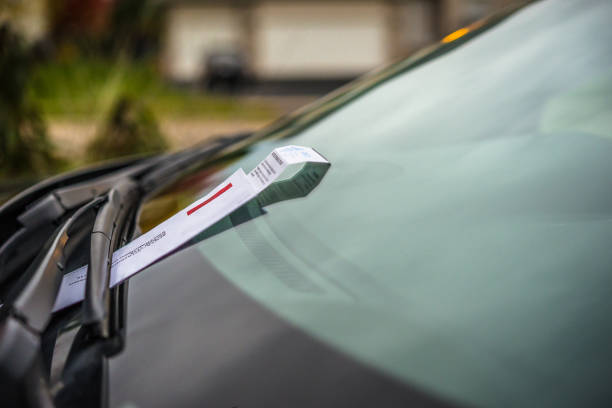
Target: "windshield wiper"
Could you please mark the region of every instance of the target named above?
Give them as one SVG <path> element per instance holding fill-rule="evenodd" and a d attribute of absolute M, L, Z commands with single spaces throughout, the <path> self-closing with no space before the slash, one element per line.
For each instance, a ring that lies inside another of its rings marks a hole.
<path fill-rule="evenodd" d="M 49 396 L 39 386 L 31 387 L 43 379 L 42 373 L 40 336 L 51 318 L 53 306 L 57 296 L 67 261 L 74 247 L 68 244 L 73 233 L 78 234 L 81 220 L 90 211 L 103 202 L 105 198 L 99 197 L 78 209 L 56 232 L 45 246 L 45 250 L 37 257 L 8 297 L 2 308 L 0 318 L 0 385 L 2 389 L 3 402 L 10 406 L 30 405 L 32 402 L 23 399 L 36 398 L 36 402 L 48 402 Z"/>
<path fill-rule="evenodd" d="M 0 206 L 0 217 L 3 227 L 0 231 L 0 246 L 12 235 L 20 228 L 17 218 L 31 205 L 50 193 L 67 186 L 73 186 L 79 183 L 87 182 L 94 179 L 99 179 L 109 174 L 118 172 L 124 169 L 146 161 L 150 161 L 151 157 L 128 157 L 130 158 L 121 159 L 87 168 L 74 171 L 62 174 L 48 178 L 19 193 Z"/>
<path fill-rule="evenodd" d="M 0 239 L 0 298 L 2 298 L 3 287 L 12 285 L 11 279 L 16 279 L 21 271 L 28 265 L 43 245 L 45 237 L 51 234 L 60 220 L 76 208 L 95 197 L 108 191 L 122 180 L 131 179 L 137 182 L 144 198 L 152 195 L 177 179 L 192 167 L 213 158 L 226 148 L 247 138 L 252 134 L 245 132 L 207 142 L 184 151 L 145 159 L 134 160 L 115 167 L 107 166 L 115 171 L 97 169 L 90 172 L 85 171 L 69 177 L 57 176 L 53 182 L 47 181 L 41 182 L 42 187 L 35 186 L 0 207 L 0 221 L 3 226 Z M 68 184 L 71 180 L 76 184 Z"/>
<path fill-rule="evenodd" d="M 158 163 L 159 159 L 151 159 L 144 162 L 139 162 L 130 167 L 87 181 L 83 181 L 69 186 L 65 186 L 51 191 L 35 202 L 25 207 L 23 212 L 15 216 L 20 228 L 0 246 L 0 285 L 21 271 L 30 262 L 43 245 L 47 236 L 51 234 L 60 220 L 85 203 L 106 192 L 122 180 L 140 175 Z M 7 214 L 3 214 L 1 219 L 3 223 L 7 217 L 12 215 L 11 211 Z"/>
<path fill-rule="evenodd" d="M 45 183 L 42 189 L 33 188 L 26 194 L 0 208 L 0 220 L 12 217 L 17 227 L 0 246 L 0 290 L 9 291 L 0 310 L 0 393 L 4 404 L 45 406 L 82 398 L 83 392 L 75 394 L 68 390 L 79 386 L 90 373 L 97 377 L 100 383 L 84 393 L 95 399 L 104 395 L 104 372 L 106 358 L 120 351 L 124 345 L 127 281 L 109 290 L 112 253 L 137 235 L 137 219 L 141 202 L 180 177 L 194 167 L 210 161 L 225 153 L 227 148 L 249 137 L 251 133 L 244 133 L 200 145 L 188 150 L 138 161 L 92 179 L 80 178 L 76 184 L 50 183 Z M 74 315 L 75 308 L 68 309 L 50 323 L 53 307 L 64 272 L 85 263 L 89 265 L 84 300 L 79 315 Z M 53 344 L 68 316 L 80 323 L 80 328 L 61 370 L 62 380 L 51 397 L 48 384 Z M 41 342 L 44 337 L 46 346 L 41 354 Z M 53 234 L 54 227 L 69 217 Z M 89 249 L 87 259 L 83 259 L 85 247 Z M 27 202 L 26 197 L 33 197 L 34 202 Z M 52 234 L 45 244 L 45 238 Z"/>
<path fill-rule="evenodd" d="M 87 274 L 83 307 L 82 323 L 89 326 L 96 335 L 103 337 L 108 337 L 108 318 L 110 306 L 109 299 L 109 282 L 113 251 L 120 245 L 120 233 L 125 227 L 128 221 L 128 215 L 135 205 L 139 197 L 138 185 L 127 178 L 118 183 L 107 195 L 108 199 L 98 212 L 96 217 L 91 235 L 90 252 L 90 260 Z"/>
<path fill-rule="evenodd" d="M 44 328 L 49 319 L 66 266 L 67 261 L 74 247 L 68 245 L 69 240 L 78 226 L 78 222 L 88 211 L 93 209 L 104 201 L 105 197 L 99 197 L 92 200 L 87 204 L 81 207 L 62 225 L 48 242 L 45 249 L 26 271 L 22 280 L 25 283 L 14 288 L 14 295 L 9 295 L 3 309 L 9 308 L 11 313 L 17 316 L 35 330 L 40 331 Z"/>
<path fill-rule="evenodd" d="M 252 135 L 252 132 L 244 132 L 230 136 L 219 138 L 211 142 L 206 142 L 201 145 L 185 151 L 183 155 L 164 162 L 143 177 L 140 181 L 140 186 L 145 196 L 150 196 L 154 194 L 177 179 L 192 167 L 214 157 L 228 147 L 246 139 Z"/>

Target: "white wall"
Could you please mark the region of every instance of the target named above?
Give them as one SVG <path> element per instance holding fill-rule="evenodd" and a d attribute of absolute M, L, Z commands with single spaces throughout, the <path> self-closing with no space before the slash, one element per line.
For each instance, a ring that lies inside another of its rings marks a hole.
<path fill-rule="evenodd" d="M 253 56 L 254 71 L 258 77 L 276 79 L 302 77 L 320 78 L 348 76 L 360 74 L 386 62 L 388 58 L 387 6 L 378 2 L 295 2 L 285 3 L 264 1 L 255 8 L 253 16 Z"/>
<path fill-rule="evenodd" d="M 343 0 L 315 1 L 301 0 L 286 2 L 275 0 L 244 2 L 240 7 L 225 6 L 221 3 L 209 4 L 205 2 L 177 3 L 168 8 L 163 63 L 166 74 L 172 79 L 182 81 L 196 81 L 203 75 L 206 54 L 216 49 L 230 48 L 244 51 L 250 64 L 249 69 L 256 77 L 263 79 L 320 79 L 358 75 L 389 62 L 393 57 L 404 55 L 436 40 L 439 34 L 433 31 L 433 8 L 430 0 L 414 0 L 392 3 L 374 0 Z M 478 14 L 510 0 L 442 0 L 441 30 L 453 31 L 467 19 L 471 21 Z"/>
<path fill-rule="evenodd" d="M 399 55 L 407 55 L 417 50 L 438 40 L 437 36 L 432 25 L 434 17 L 433 3 L 429 0 L 414 0 L 409 2 L 398 3 L 396 7 L 398 27 L 397 34 L 398 38 L 396 39 L 399 53 Z"/>
<path fill-rule="evenodd" d="M 203 73 L 206 54 L 216 49 L 238 48 L 243 40 L 242 36 L 243 24 L 238 11 L 230 7 L 197 5 L 181 5 L 169 9 L 167 14 L 165 43 L 164 48 L 164 70 L 171 79 L 181 81 L 194 81 L 199 79 Z"/>
<path fill-rule="evenodd" d="M 6 22 L 10 23 L 13 29 L 20 33 L 26 41 L 31 42 L 41 39 L 46 35 L 48 30 L 47 11 L 47 3 L 43 0 L 12 1 L 0 0 L 0 25 Z"/>

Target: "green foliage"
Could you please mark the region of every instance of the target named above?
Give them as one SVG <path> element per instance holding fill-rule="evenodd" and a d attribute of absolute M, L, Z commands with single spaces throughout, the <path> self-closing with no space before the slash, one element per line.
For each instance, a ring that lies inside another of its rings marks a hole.
<path fill-rule="evenodd" d="M 30 62 L 27 50 L 22 40 L 5 25 L 0 28 L 0 175 L 5 176 L 11 176 L 25 174 L 41 174 L 51 172 L 58 166 L 59 162 L 54 158 L 52 146 L 47 137 L 45 124 L 40 115 L 36 106 L 26 94 L 26 86 L 29 75 Z"/>
<path fill-rule="evenodd" d="M 107 112 L 110 104 L 121 94 L 143 101 L 160 120 L 166 117 L 195 117 L 205 119 L 241 119 L 268 120 L 278 116 L 278 112 L 269 106 L 259 103 L 241 101 L 228 96 L 210 95 L 175 88 L 164 83 L 157 72 L 154 64 L 149 61 L 133 62 L 112 60 L 100 58 L 77 58 L 60 61 L 51 61 L 35 68 L 29 86 L 29 95 L 40 105 L 46 117 L 53 118 L 97 120 L 101 112 Z"/>
<path fill-rule="evenodd" d="M 167 148 L 167 144 L 159 128 L 154 116 L 144 105 L 131 98 L 125 96 L 120 98 L 113 107 L 107 120 L 87 149 L 88 158 L 93 161 L 110 159 L 122 156 L 159 152 Z"/>
<path fill-rule="evenodd" d="M 114 3 L 111 15 L 108 33 L 110 45 L 110 49 L 115 52 L 120 50 L 127 53 L 134 58 L 141 58 L 147 55 L 152 55 L 157 51 L 160 35 L 163 31 L 163 17 L 161 3 L 157 1 L 145 0 L 123 0 Z"/>

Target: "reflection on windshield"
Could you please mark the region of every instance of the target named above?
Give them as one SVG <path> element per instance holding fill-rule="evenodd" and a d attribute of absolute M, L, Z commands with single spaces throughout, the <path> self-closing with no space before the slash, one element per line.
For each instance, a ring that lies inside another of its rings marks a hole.
<path fill-rule="evenodd" d="M 291 143 L 313 146 L 334 163 L 324 182 L 306 199 L 272 205 L 268 213 L 199 243 L 198 248 L 224 276 L 270 310 L 324 342 L 403 381 L 468 406 L 576 406 L 588 401 L 600 401 L 609 394 L 612 324 L 609 319 L 612 258 L 612 192 L 605 183 L 612 178 L 611 99 L 597 92 L 611 72 L 612 3 L 604 0 L 535 3 L 478 36 L 469 33 L 453 42 L 464 44 L 364 90 L 352 90 L 262 133 L 258 137 L 292 137 Z M 257 159 L 280 143 L 268 141 L 255 145 L 250 153 L 223 172 L 255 166 Z"/>
<path fill-rule="evenodd" d="M 149 200 L 142 206 L 139 218 L 139 226 L 142 232 L 146 232 L 153 228 L 190 204 L 200 197 L 204 195 L 212 188 L 217 185 L 225 178 L 220 175 L 220 172 L 229 165 L 230 161 L 223 161 L 194 171 L 190 174 L 161 192 L 153 198 Z"/>
<path fill-rule="evenodd" d="M 422 49 L 411 56 L 379 71 L 374 71 L 307 106 L 290 115 L 284 117 L 240 143 L 236 144 L 228 150 L 240 156 L 257 140 L 282 138 L 289 137 L 323 119 L 328 115 L 341 108 L 365 93 L 389 80 L 457 47 L 463 42 L 457 41 L 451 45 L 442 41 L 439 45 L 435 45 Z M 173 214 L 198 197 L 205 195 L 219 180 L 217 173 L 230 163 L 226 160 L 213 166 L 207 165 L 180 182 L 163 191 L 155 197 L 147 201 L 141 210 L 139 221 L 141 230 L 145 232 L 162 222 Z M 473 23 L 469 26 L 470 38 L 492 27 L 520 8 L 517 4 L 513 7 L 508 7 L 484 20 Z M 212 176 L 216 182 L 207 179 Z"/>

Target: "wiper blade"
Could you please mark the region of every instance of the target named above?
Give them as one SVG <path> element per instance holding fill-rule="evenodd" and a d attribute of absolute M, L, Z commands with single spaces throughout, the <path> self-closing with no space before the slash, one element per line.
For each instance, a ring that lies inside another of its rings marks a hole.
<path fill-rule="evenodd" d="M 160 158 L 153 158 L 143 162 L 139 162 L 131 166 L 92 180 L 77 183 L 69 186 L 65 186 L 49 192 L 44 196 L 28 206 L 22 213 L 18 214 L 13 222 L 17 221 L 18 228 L 0 247 L 0 285 L 21 271 L 30 262 L 44 243 L 47 236 L 53 233 L 58 222 L 77 207 L 105 193 L 119 182 L 128 178 L 137 177 L 159 163 Z M 0 216 L 0 220 L 4 225 L 5 217 Z"/>
<path fill-rule="evenodd" d="M 91 326 L 94 332 L 102 337 L 108 337 L 108 326 L 106 322 L 109 312 L 109 282 L 112 259 L 112 253 L 121 244 L 119 241 L 120 233 L 124 228 L 129 214 L 135 205 L 139 196 L 138 191 L 138 185 L 132 181 L 127 179 L 118 183 L 107 195 L 108 199 L 98 212 L 96 217 L 91 235 L 90 258 L 86 280 L 85 295 L 83 306 L 82 323 Z"/>
<path fill-rule="evenodd" d="M 0 237 L 0 298 L 4 298 L 5 293 L 22 274 L 22 272 L 40 250 L 46 239 L 55 229 L 57 224 L 74 209 L 97 196 L 105 193 L 122 180 L 131 179 L 138 183 L 142 193 L 141 198 L 149 196 L 176 180 L 190 168 L 214 157 L 228 147 L 248 138 L 252 133 L 245 132 L 204 143 L 184 151 L 137 160 L 132 159 L 120 166 L 111 167 L 115 172 L 106 169 L 80 173 L 70 176 L 59 176 L 41 183 L 41 187 L 35 186 L 4 205 L 0 209 L 0 222 L 3 226 L 0 236 L 6 236 L 4 240 Z M 27 202 L 31 198 L 36 202 Z"/>
<path fill-rule="evenodd" d="M 81 373 L 79 363 L 83 351 L 86 360 L 92 356 L 103 358 L 119 351 L 124 346 L 127 281 L 109 291 L 108 285 L 113 251 L 135 237 L 140 200 L 168 185 L 194 166 L 217 157 L 227 148 L 249 137 L 251 133 L 243 133 L 203 144 L 185 151 L 132 162 L 114 167 L 72 177 L 59 176 L 31 188 L 0 208 L 0 224 L 9 219 L 11 226 L 0 234 L 0 290 L 10 292 L 0 310 L 0 393 L 3 403 L 10 405 L 23 405 L 35 400 L 35 404 L 52 404 L 47 381 L 48 377 L 41 353 L 41 335 L 54 340 L 54 330 L 48 326 L 67 262 L 74 264 L 87 260 L 80 259 L 85 252 L 76 249 L 84 249 L 89 231 L 89 272 L 86 279 L 86 290 L 81 316 L 83 344 L 73 344 L 68 366 L 76 373 Z M 20 257 L 19 261 L 6 268 L 8 263 Z M 73 213 L 59 228 L 55 227 Z M 93 210 L 102 205 L 96 215 Z M 35 258 L 36 251 L 42 253 Z M 61 381 L 66 385 L 66 377 Z"/>
<path fill-rule="evenodd" d="M 68 257 L 74 248 L 68 245 L 73 232 L 78 236 L 78 230 L 82 229 L 81 220 L 86 214 L 104 201 L 105 197 L 99 197 L 78 209 L 56 232 L 45 246 L 45 250 L 37 257 L 22 277 L 21 284 L 16 286 L 1 309 L 0 320 L 0 392 L 3 402 L 10 406 L 34 405 L 52 406 L 51 397 L 45 384 L 44 366 L 42 362 L 41 342 L 40 337 L 51 319 L 52 311 L 60 286 Z"/>
<path fill-rule="evenodd" d="M 8 296 L 3 308 L 27 323 L 29 327 L 37 331 L 42 331 L 48 322 L 60 285 L 66 265 L 66 261 L 70 255 L 70 250 L 67 250 L 67 244 L 72 233 L 72 228 L 77 221 L 90 210 L 92 210 L 104 201 L 105 197 L 98 197 L 80 208 L 60 227 L 46 245 L 46 249 L 31 265 L 23 276 L 24 285 L 18 285 L 13 290 L 12 294 Z"/>
<path fill-rule="evenodd" d="M 15 226 L 17 217 L 26 210 L 26 208 L 49 193 L 66 186 L 105 176 L 105 175 L 116 172 L 146 160 L 151 160 L 147 157 L 132 157 L 115 161 L 51 177 L 38 183 L 18 194 L 0 206 L 0 217 L 3 227 L 0 231 L 0 243 L 4 242 L 17 228 Z"/>
<path fill-rule="evenodd" d="M 231 145 L 246 139 L 253 134 L 251 132 L 244 132 L 229 136 L 215 139 L 214 141 L 205 143 L 183 152 L 180 156 L 169 158 L 163 162 L 151 172 L 145 175 L 140 181 L 140 185 L 144 195 L 149 196 L 166 186 L 177 179 L 187 170 L 196 164 L 214 157 L 222 151 Z"/>

